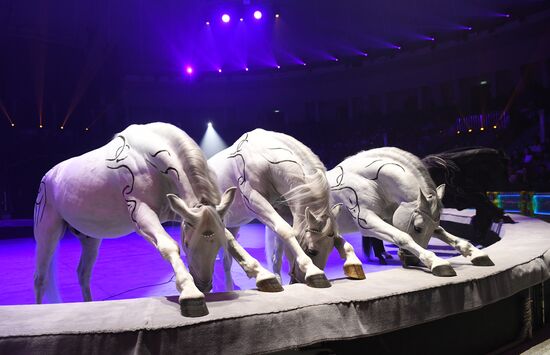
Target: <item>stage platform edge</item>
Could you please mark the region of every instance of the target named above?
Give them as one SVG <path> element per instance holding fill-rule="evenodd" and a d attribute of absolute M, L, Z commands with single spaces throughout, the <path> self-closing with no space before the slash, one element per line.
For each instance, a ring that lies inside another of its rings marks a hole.
<path fill-rule="evenodd" d="M 185 318 L 180 315 L 177 296 L 83 303 L 7 306 L 0 307 L 0 353 L 153 353 L 185 352 L 246 354 L 271 352 L 298 348 L 321 342 L 368 337 L 422 324 L 484 307 L 508 298 L 545 281 L 550 277 L 550 224 L 536 219 L 514 215 L 517 224 L 505 224 L 501 230 L 501 241 L 485 249 L 496 265 L 491 267 L 475 267 L 462 257 L 449 258 L 458 275 L 450 278 L 437 278 L 423 269 L 406 269 L 400 268 L 368 274 L 365 280 L 334 279 L 331 289 L 315 289 L 299 284 L 284 286 L 285 291 L 278 293 L 265 293 L 254 290 L 209 294 L 206 299 L 210 314 L 200 318 Z"/>

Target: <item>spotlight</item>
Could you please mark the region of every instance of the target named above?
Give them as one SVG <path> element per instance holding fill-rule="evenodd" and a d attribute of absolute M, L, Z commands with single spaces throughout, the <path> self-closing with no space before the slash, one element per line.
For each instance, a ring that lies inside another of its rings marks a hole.
<path fill-rule="evenodd" d="M 228 147 L 227 145 L 221 137 L 215 130 L 211 121 L 207 121 L 207 128 L 201 141 L 200 146 L 206 157 L 208 158 L 214 155 L 218 152 Z"/>
<path fill-rule="evenodd" d="M 86 126 L 85 131 L 89 131 L 89 128 L 87 127 Z"/>
<path fill-rule="evenodd" d="M 11 123 L 11 127 L 15 127 L 15 123 Z"/>
<path fill-rule="evenodd" d="M 275 18 L 279 18 L 280 16 L 279 12 L 278 14 L 277 12 L 275 15 Z"/>
<path fill-rule="evenodd" d="M 63 130 L 64 128 L 64 126 L 60 126 L 60 129 Z"/>
<path fill-rule="evenodd" d="M 190 66 L 186 66 L 186 69 L 185 70 L 188 75 L 192 75 L 193 73 L 193 68 Z"/>
<path fill-rule="evenodd" d="M 245 71 L 247 71 L 248 73 L 249 69 L 248 66 L 247 68 L 246 66 Z"/>
<path fill-rule="evenodd" d="M 204 23 L 208 26 L 211 24 L 209 23 L 211 22 L 207 21 Z"/>
<path fill-rule="evenodd" d="M 222 69 L 220 67 L 218 70 L 219 73 L 222 73 Z"/>
<path fill-rule="evenodd" d="M 280 69 L 282 67 L 279 65 L 277 65 L 277 69 Z"/>
<path fill-rule="evenodd" d="M 496 129 L 497 127 L 497 125 L 493 125 L 493 129 Z"/>
<path fill-rule="evenodd" d="M 262 12 L 258 10 L 256 10 L 253 14 L 253 15 L 256 20 L 260 20 L 262 17 Z"/>
<path fill-rule="evenodd" d="M 334 58 L 334 61 L 338 62 L 340 60 L 338 58 Z"/>
<path fill-rule="evenodd" d="M 240 18 L 239 21 L 242 22 L 244 21 L 244 18 Z"/>
<path fill-rule="evenodd" d="M 227 14 L 223 14 L 221 18 L 224 23 L 228 23 L 230 20 L 230 16 Z"/>
<path fill-rule="evenodd" d="M 367 52 L 363 52 L 362 55 L 366 57 L 368 56 L 368 53 Z"/>
<path fill-rule="evenodd" d="M 308 64 L 304 62 L 304 63 L 301 64 L 304 66 L 306 66 Z"/>
<path fill-rule="evenodd" d="M 40 123 L 39 128 L 43 128 L 43 125 L 41 124 Z"/>
<path fill-rule="evenodd" d="M 471 133 L 473 131 L 470 127 L 470 129 L 468 129 L 468 133 Z"/>
<path fill-rule="evenodd" d="M 482 127 L 481 126 L 480 131 L 484 131 L 484 127 Z"/>
<path fill-rule="evenodd" d="M 456 133 L 459 134 L 462 132 L 459 130 L 458 129 Z"/>

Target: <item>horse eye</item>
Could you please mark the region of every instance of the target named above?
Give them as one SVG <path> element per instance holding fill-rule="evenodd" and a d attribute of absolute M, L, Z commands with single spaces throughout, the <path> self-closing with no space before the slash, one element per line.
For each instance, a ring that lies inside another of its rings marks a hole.
<path fill-rule="evenodd" d="M 418 233 L 420 233 L 422 230 L 420 227 L 414 226 L 414 230 Z"/>
<path fill-rule="evenodd" d="M 332 233 L 328 235 L 329 238 L 333 238 L 335 235 L 336 234 Z"/>
<path fill-rule="evenodd" d="M 194 225 L 186 221 L 185 220 L 185 225 L 191 228 L 194 228 Z"/>

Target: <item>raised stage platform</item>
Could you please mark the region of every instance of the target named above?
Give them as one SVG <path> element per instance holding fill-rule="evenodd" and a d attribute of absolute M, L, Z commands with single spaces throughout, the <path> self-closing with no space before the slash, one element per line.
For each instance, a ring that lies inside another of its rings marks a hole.
<path fill-rule="evenodd" d="M 449 259 L 459 276 L 448 278 L 437 278 L 423 269 L 404 269 L 399 267 L 379 272 L 368 272 L 366 280 L 335 279 L 329 289 L 315 289 L 299 284 L 284 286 L 284 291 L 279 293 L 264 293 L 254 290 L 215 293 L 207 295 L 207 305 L 211 314 L 200 318 L 185 318 L 180 315 L 177 297 L 156 297 L 85 303 L 73 303 L 42 305 L 14 305 L 0 307 L 0 354 L 95 353 L 222 353 L 239 354 L 271 352 L 306 347 L 314 343 L 369 337 L 392 332 L 483 308 L 509 298 L 542 283 L 550 277 L 550 225 L 543 221 L 516 215 L 512 215 L 518 223 L 503 225 L 500 231 L 501 241 L 485 249 L 496 265 L 492 267 L 476 267 L 460 256 Z M 489 352 L 495 348 L 484 349 L 479 347 L 471 353 Z M 465 342 L 459 333 L 452 335 L 456 342 Z M 453 353 L 453 344 L 449 344 L 449 353 Z M 456 215 L 458 211 L 446 211 Z M 462 216 L 467 222 L 468 214 Z"/>

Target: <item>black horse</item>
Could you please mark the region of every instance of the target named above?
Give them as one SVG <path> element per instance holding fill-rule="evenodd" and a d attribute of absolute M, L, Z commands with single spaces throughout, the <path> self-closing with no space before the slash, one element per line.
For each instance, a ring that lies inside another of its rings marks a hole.
<path fill-rule="evenodd" d="M 500 237 L 490 230 L 492 223 L 502 221 L 506 223 L 514 223 L 511 218 L 504 215 L 504 211 L 493 204 L 486 195 L 486 191 L 506 191 L 508 186 L 508 169 L 509 159 L 503 151 L 482 147 L 467 147 L 451 150 L 436 154 L 429 155 L 422 159 L 436 185 L 446 184 L 443 206 L 460 210 L 467 208 L 476 208 L 476 214 L 471 222 L 474 235 L 466 237 L 476 244 L 487 246 L 499 241 Z M 370 255 L 371 246 L 382 265 L 386 263 L 385 259 L 387 255 L 380 239 L 363 237 L 363 248 L 366 255 Z"/>
<path fill-rule="evenodd" d="M 476 213 L 472 222 L 474 234 L 470 239 L 474 242 L 487 247 L 500 239 L 497 234 L 490 231 L 491 223 L 501 221 L 509 223 L 513 223 L 510 217 L 504 215 L 504 211 L 493 204 L 486 194 L 487 191 L 506 191 L 508 187 L 508 172 L 509 158 L 503 151 L 484 147 L 465 147 L 467 148 L 456 149 L 437 154 L 429 155 L 421 160 L 428 169 L 432 178 L 436 184 L 446 183 L 446 190 L 443 203 L 446 207 L 455 208 L 459 210 L 467 208 L 476 208 Z"/>

